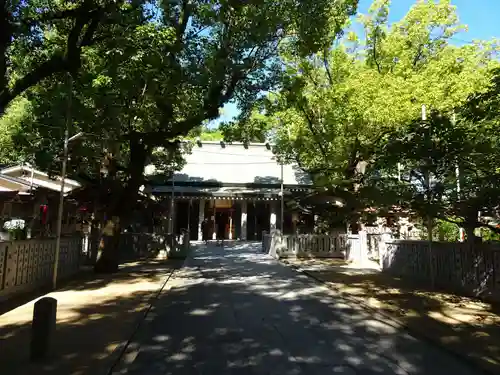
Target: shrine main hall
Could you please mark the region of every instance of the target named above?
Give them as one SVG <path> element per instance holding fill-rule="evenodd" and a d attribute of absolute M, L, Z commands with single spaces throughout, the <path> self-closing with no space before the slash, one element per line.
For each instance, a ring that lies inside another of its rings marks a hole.
<path fill-rule="evenodd" d="M 151 184 L 148 189 L 151 194 L 160 195 L 173 200 L 173 231 L 178 234 L 183 230 L 188 230 L 192 240 L 202 240 L 202 224 L 205 219 L 209 229 L 209 238 L 215 239 L 215 227 L 221 225 L 225 228 L 225 238 L 231 240 L 261 240 L 263 231 L 282 228 L 285 233 L 295 232 L 298 223 L 313 220 L 309 215 L 302 215 L 295 202 L 312 190 L 312 185 L 308 175 L 296 165 L 279 163 L 274 155 L 272 145 L 268 143 L 230 143 L 214 141 L 193 141 L 188 146 L 184 156 L 186 162 L 182 170 L 175 173 L 168 182 L 160 185 Z"/>

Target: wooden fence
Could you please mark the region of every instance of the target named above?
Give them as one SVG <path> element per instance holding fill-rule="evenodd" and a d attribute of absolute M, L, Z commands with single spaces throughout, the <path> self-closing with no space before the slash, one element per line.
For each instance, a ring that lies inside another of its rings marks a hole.
<path fill-rule="evenodd" d="M 50 285 L 52 280 L 56 239 L 31 239 L 29 240 L 0 242 L 0 301 L 15 294 L 30 291 L 37 288 Z M 58 273 L 58 277 L 63 279 L 72 275 L 78 272 L 81 262 L 82 246 L 82 237 L 69 237 L 61 239 Z"/>
<path fill-rule="evenodd" d="M 400 277 L 423 281 L 456 293 L 493 300 L 500 301 L 500 245 L 487 243 L 475 244 L 452 242 L 437 242 L 397 240 L 386 242 L 384 251 L 381 255 L 381 264 L 382 270 Z"/>

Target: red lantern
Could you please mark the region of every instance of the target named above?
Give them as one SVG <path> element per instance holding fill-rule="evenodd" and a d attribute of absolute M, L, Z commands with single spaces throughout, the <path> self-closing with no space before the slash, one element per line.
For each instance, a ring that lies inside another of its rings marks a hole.
<path fill-rule="evenodd" d="M 48 206 L 46 205 L 40 205 L 40 221 L 42 225 L 45 225 L 47 223 L 48 211 Z"/>

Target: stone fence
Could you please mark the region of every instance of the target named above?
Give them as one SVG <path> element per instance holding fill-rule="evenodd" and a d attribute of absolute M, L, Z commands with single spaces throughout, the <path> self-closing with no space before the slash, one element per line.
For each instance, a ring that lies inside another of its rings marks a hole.
<path fill-rule="evenodd" d="M 44 286 L 49 286 L 52 280 L 56 240 L 54 239 L 32 239 L 28 240 L 0 242 L 0 301 L 19 293 L 28 292 Z M 58 270 L 58 278 L 63 279 L 74 275 L 80 268 L 82 249 L 82 237 L 63 237 L 61 240 Z"/>
<path fill-rule="evenodd" d="M 303 234 L 299 235 L 282 235 L 278 230 L 270 233 L 263 232 L 262 250 L 276 258 L 298 257 L 303 258 L 339 258 L 354 262 L 361 263 L 369 259 L 378 262 L 381 270 L 402 278 L 420 281 L 459 294 L 491 300 L 500 301 L 500 243 L 482 243 L 436 242 L 409 240 L 394 240 L 390 233 L 367 233 L 363 230 L 357 235 L 338 234 L 332 235 Z"/>
<path fill-rule="evenodd" d="M 341 234 L 331 235 L 309 234 L 283 235 L 278 231 L 274 231 L 270 233 L 266 232 L 263 233 L 262 248 L 263 252 L 267 253 L 276 258 L 291 258 L 295 257 L 304 258 L 335 258 L 348 259 L 352 260 L 362 256 L 362 243 L 360 239 L 360 235 L 353 235 Z"/>
<path fill-rule="evenodd" d="M 167 235 L 156 233 L 141 233 L 125 232 L 120 234 L 119 246 L 120 261 L 134 260 L 144 258 L 154 258 L 163 254 L 169 257 L 183 257 L 190 248 L 189 234 L 185 233 L 177 236 Z M 87 261 L 92 265 L 97 258 L 97 254 L 99 246 L 99 233 L 94 233 L 96 234 L 87 240 L 87 251 L 85 251 L 87 257 Z"/>
<path fill-rule="evenodd" d="M 477 243 L 473 244 L 453 242 L 439 242 L 396 240 L 386 241 L 381 253 L 380 262 L 382 270 L 397 276 L 422 281 L 453 292 L 474 297 L 478 297 L 488 300 L 500 301 L 500 245 L 488 243 Z"/>

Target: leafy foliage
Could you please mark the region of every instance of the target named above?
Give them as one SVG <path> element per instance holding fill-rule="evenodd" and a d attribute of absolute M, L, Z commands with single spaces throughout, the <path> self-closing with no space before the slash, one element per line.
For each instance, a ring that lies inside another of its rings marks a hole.
<path fill-rule="evenodd" d="M 386 213 L 407 199 L 412 199 L 412 210 L 427 215 L 431 208 L 442 213 L 441 199 L 451 193 L 436 181 L 438 176 L 449 185 L 455 172 L 454 162 L 479 146 L 471 143 L 468 150 L 462 150 L 461 140 L 477 132 L 464 126 L 456 129 L 448 122 L 430 132 L 422 132 L 419 121 L 422 104 L 446 117 L 456 108 L 464 104 L 472 93 L 485 92 L 491 78 L 491 69 L 498 66 L 498 61 L 493 58 L 498 49 L 496 42 L 482 42 L 460 47 L 455 46 L 449 41 L 457 32 L 466 29 L 459 22 L 455 9 L 449 1 L 429 2 L 417 2 L 401 21 L 388 25 L 390 0 L 376 0 L 368 13 L 359 18 L 364 27 L 365 39 L 351 31 L 338 40 L 332 40 L 331 47 L 304 58 L 284 51 L 282 55 L 286 64 L 281 89 L 268 95 L 266 106 L 255 108 L 253 115 L 245 112 L 226 134 L 234 138 L 246 138 L 248 134 L 260 133 L 268 135 L 274 132 L 279 151 L 285 158 L 296 162 L 313 176 L 317 185 L 326 188 L 330 194 L 341 198 L 345 201 L 344 214 L 356 221 L 367 207 L 381 207 Z M 396 180 L 398 162 L 407 162 L 406 170 L 419 171 L 412 184 L 402 185 Z M 429 170 L 436 186 L 429 190 L 422 181 L 422 177 Z M 458 205 L 445 213 L 456 217 Z M 395 147 L 390 153 L 384 154 L 384 147 Z M 433 196 L 426 199 L 432 189 Z M 398 138 L 400 143 L 390 141 Z M 402 158 L 400 152 L 406 152 Z"/>
<path fill-rule="evenodd" d="M 138 190 L 145 181 L 144 166 L 151 162 L 157 163 L 166 176 L 182 164 L 179 153 L 180 138 L 188 136 L 205 123 L 218 117 L 220 108 L 232 99 L 246 112 L 263 91 L 268 91 L 277 84 L 282 73 L 279 51 L 286 50 L 299 58 L 323 49 L 341 29 L 346 19 L 355 12 L 357 0 L 343 0 L 332 2 L 328 0 L 253 0 L 244 2 L 236 0 L 87 0 L 65 1 L 30 0 L 26 1 L 10 1 L 0 9 L 0 114 L 19 95 L 24 94 L 30 105 L 29 116 L 23 116 L 8 130 L 14 132 L 12 150 L 21 155 L 35 155 L 37 166 L 50 171 L 59 171 L 63 134 L 85 132 L 85 140 L 72 144 L 70 172 L 95 183 L 98 193 L 94 200 L 103 210 L 102 217 L 124 219 L 134 210 Z M 12 153 L 11 160 L 18 157 Z"/>
<path fill-rule="evenodd" d="M 221 131 L 218 127 L 213 127 L 213 128 L 206 126 L 208 125 L 204 125 L 194 129 L 191 133 L 188 138 L 190 138 L 194 140 L 199 138 L 202 141 L 219 141 L 223 139 L 223 135 Z"/>
<path fill-rule="evenodd" d="M 346 19 L 354 13 L 358 0 L 327 1 L 269 0 L 234 1 L 230 0 L 131 0 L 84 0 L 48 2 L 44 0 L 12 2 L 0 12 L 0 17 L 8 21 L 0 26 L 0 34 L 6 30 L 8 38 L 0 40 L 1 59 L 0 114 L 14 98 L 22 94 L 29 101 L 30 113 L 9 129 L 13 146 L 6 156 L 13 160 L 34 155 L 38 167 L 56 174 L 60 169 L 63 138 L 66 131 L 71 135 L 84 131 L 85 138 L 71 144 L 69 173 L 85 179 L 95 189 L 88 194 L 98 210 L 97 215 L 109 228 L 102 243 L 105 249 L 98 263 L 98 269 L 116 269 L 117 234 L 135 209 L 141 207 L 137 197 L 140 187 L 149 180 L 164 181 L 183 164 L 179 148 L 182 137 L 190 137 L 205 123 L 218 117 L 220 108 L 229 101 L 236 101 L 245 113 L 260 95 L 276 86 L 282 73 L 280 50 L 285 49 L 297 57 L 306 56 L 319 50 L 329 43 L 331 36 L 339 32 Z M 154 162 L 158 176 L 144 176 L 145 166 Z M 32 26 L 21 30 L 12 26 L 32 19 Z"/>
<path fill-rule="evenodd" d="M 15 98 L 29 88 L 58 73 L 65 72 L 77 73 L 82 63 L 81 56 L 84 49 L 106 39 L 113 37 L 117 26 L 125 19 L 137 15 L 136 10 L 141 7 L 142 1 L 106 0 L 78 0 L 74 1 L 32 0 L 28 1 L 6 0 L 0 7 L 0 115 L 4 112 L 8 104 Z"/>
<path fill-rule="evenodd" d="M 15 143 L 15 136 L 19 130 L 20 124 L 27 119 L 30 115 L 31 106 L 29 101 L 25 98 L 19 98 L 10 103 L 7 111 L 0 119 L 0 165 L 4 165 L 22 162 L 33 162 L 32 157 L 19 151 Z"/>
<path fill-rule="evenodd" d="M 376 160 L 371 171 L 369 184 L 380 188 L 380 193 L 393 198 L 389 200 L 391 204 L 400 206 L 417 213 L 421 217 L 438 218 L 458 223 L 472 231 L 475 227 L 482 225 L 478 220 L 478 211 L 485 211 L 500 204 L 498 187 L 500 182 L 494 155 L 498 155 L 498 144 L 493 136 L 486 138 L 476 123 L 474 127 L 468 122 L 461 120 L 457 123 L 438 113 L 433 113 L 427 122 L 416 120 L 407 126 L 392 133 L 389 138 L 376 153 Z M 398 166 L 402 166 L 397 175 L 395 171 Z"/>

